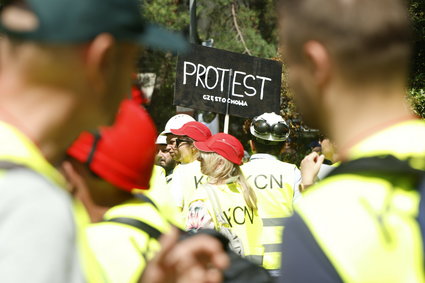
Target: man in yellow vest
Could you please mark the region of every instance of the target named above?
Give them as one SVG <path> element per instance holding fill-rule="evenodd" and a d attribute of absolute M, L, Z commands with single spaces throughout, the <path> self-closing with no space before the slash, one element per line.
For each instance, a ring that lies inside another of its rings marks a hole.
<path fill-rule="evenodd" d="M 302 200 L 295 205 L 295 214 L 286 223 L 283 237 L 282 282 L 425 282 L 424 261 L 424 223 L 425 209 L 416 177 L 395 168 L 392 164 L 404 164 L 412 169 L 425 170 L 425 123 L 412 115 L 405 99 L 411 47 L 409 16 L 403 0 L 348 1 L 344 0 L 284 0 L 279 8 L 280 30 L 283 54 L 287 65 L 289 85 L 293 90 L 295 102 L 309 127 L 318 128 L 336 144 L 341 162 L 340 166 L 333 170 L 329 176 L 307 190 Z M 372 166 L 371 159 L 380 164 L 374 171 L 361 171 L 336 174 L 342 168 L 365 161 L 364 166 Z M 312 163 L 317 163 L 317 158 L 311 158 Z M 317 170 L 321 166 L 311 166 Z M 300 187 L 311 185 L 306 183 Z"/>
<path fill-rule="evenodd" d="M 186 220 L 188 205 L 192 195 L 199 186 L 201 182 L 206 182 L 206 177 L 201 172 L 200 163 L 197 159 L 198 155 L 198 150 L 194 145 L 194 141 L 204 141 L 211 137 L 211 132 L 209 128 L 200 122 L 195 121 L 191 121 L 178 128 L 170 128 L 171 133 L 167 137 L 168 145 L 170 148 L 170 153 L 175 160 L 180 163 L 174 170 L 172 182 L 170 182 L 170 189 L 175 199 L 178 209 L 183 212 L 182 218 Z"/>
<path fill-rule="evenodd" d="M 165 135 L 164 135 L 159 134 L 157 138 L 156 143 L 158 152 L 156 158 L 156 162 L 155 162 L 157 166 L 161 166 L 164 170 L 164 172 L 167 184 L 171 181 L 172 177 L 173 171 L 176 165 L 176 162 L 172 157 L 170 153 L 170 149 L 167 145 L 167 139 Z"/>
<path fill-rule="evenodd" d="M 63 170 L 73 188 L 73 192 L 83 203 L 87 209 L 92 222 L 87 231 L 89 243 L 105 274 L 110 282 L 124 283 L 137 282 L 147 263 L 159 249 L 158 234 L 165 233 L 170 230 L 174 215 L 165 215 L 165 209 L 146 197 L 136 198 L 134 194 L 136 189 L 146 191 L 149 187 L 150 177 L 156 151 L 155 144 L 156 130 L 152 120 L 144 109 L 131 100 L 125 100 L 121 105 L 119 113 L 113 126 L 101 128 L 99 132 L 94 134 L 87 132 L 82 133 L 68 150 L 70 159 L 63 164 Z M 166 193 L 162 194 L 162 198 L 167 197 Z M 140 135 L 134 135 L 135 131 Z M 170 201 L 169 205 L 174 206 Z"/>
<path fill-rule="evenodd" d="M 172 135 L 171 129 L 177 129 L 182 127 L 185 123 L 195 121 L 195 120 L 192 116 L 185 114 L 181 113 L 173 116 L 168 120 L 163 130 L 158 137 L 157 141 L 161 143 L 161 144 L 165 144 L 165 149 L 170 158 L 173 160 L 173 167 L 171 171 L 167 176 L 166 181 L 167 179 L 167 184 L 170 184 L 172 180 L 175 167 L 179 164 L 179 160 L 171 153 L 172 149 L 171 143 L 174 143 L 177 137 Z M 174 195 L 173 198 L 177 198 Z"/>
<path fill-rule="evenodd" d="M 281 116 L 274 113 L 265 113 L 254 118 L 250 126 L 251 139 L 250 144 L 251 148 L 254 153 L 250 158 L 249 162 L 240 167 L 249 183 L 256 193 L 260 215 L 263 221 L 263 230 L 261 238 L 264 246 L 264 254 L 263 265 L 270 273 L 274 277 L 278 277 L 279 273 L 281 258 L 281 248 L 283 225 L 283 219 L 292 215 L 293 209 L 293 203 L 300 195 L 298 188 L 301 178 L 300 170 L 295 165 L 280 161 L 277 158 L 284 145 L 285 141 L 288 137 L 290 132 L 288 126 Z"/>
<path fill-rule="evenodd" d="M 0 153 L 1 166 L 0 187 L 1 239 L 0 282 L 105 282 L 105 277 L 97 271 L 96 264 L 87 248 L 83 231 L 88 219 L 81 204 L 72 199 L 65 189 L 65 182 L 55 167 L 63 160 L 67 148 L 81 131 L 95 128 L 99 125 L 112 121 L 119 103 L 129 88 L 131 75 L 140 44 L 166 49 L 181 50 L 185 47 L 184 41 L 179 37 L 149 25 L 140 16 L 139 1 L 133 0 L 120 1 L 108 0 L 29 0 L 25 1 L 9 1 L 0 14 L 0 29 L 2 33 L 0 53 L 0 134 L 1 138 Z M 177 247 L 172 237 L 167 248 L 162 255 L 170 253 Z M 172 273 L 174 265 L 153 266 L 152 270 L 160 270 L 162 266 Z M 201 247 L 195 243 L 191 248 L 193 253 L 198 252 Z M 161 277 L 161 273 L 149 273 Z"/>

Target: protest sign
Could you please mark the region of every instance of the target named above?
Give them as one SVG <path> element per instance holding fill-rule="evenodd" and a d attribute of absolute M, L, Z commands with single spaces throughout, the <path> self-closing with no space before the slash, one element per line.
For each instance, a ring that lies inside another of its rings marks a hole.
<path fill-rule="evenodd" d="M 178 58 L 174 100 L 174 104 L 195 109 L 249 118 L 259 115 L 265 112 L 274 112 L 279 113 L 280 107 L 280 99 L 281 77 L 282 68 L 279 62 L 197 45 L 192 45 L 191 52 Z"/>

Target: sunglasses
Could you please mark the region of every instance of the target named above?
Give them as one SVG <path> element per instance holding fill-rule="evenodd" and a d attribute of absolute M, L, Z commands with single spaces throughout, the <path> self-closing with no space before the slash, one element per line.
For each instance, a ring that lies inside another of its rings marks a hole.
<path fill-rule="evenodd" d="M 289 132 L 289 128 L 284 122 L 280 121 L 274 124 L 269 124 L 266 120 L 262 119 L 258 119 L 260 120 L 256 120 L 253 124 L 253 128 L 256 133 L 260 135 L 267 135 L 272 134 L 273 136 L 280 137 L 286 137 L 286 136 Z"/>
<path fill-rule="evenodd" d="M 177 138 L 175 141 L 176 148 L 180 147 L 181 144 L 184 143 L 192 144 L 193 142 L 193 140 L 187 139 L 183 139 Z"/>

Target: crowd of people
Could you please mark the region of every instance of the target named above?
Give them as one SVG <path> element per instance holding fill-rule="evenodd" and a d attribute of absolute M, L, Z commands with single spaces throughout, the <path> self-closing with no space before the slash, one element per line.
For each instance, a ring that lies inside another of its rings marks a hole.
<path fill-rule="evenodd" d="M 301 173 L 297 166 L 277 160 L 290 133 L 290 128 L 281 116 L 274 113 L 265 113 L 254 118 L 250 126 L 250 152 L 254 152 L 245 163 L 246 151 L 240 141 L 231 135 L 223 133 L 212 135 L 208 127 L 185 114 L 178 114 L 170 118 L 157 140 L 157 164 L 163 167 L 169 187 L 169 192 L 173 197 L 173 203 L 180 212 L 179 216 L 186 230 L 191 231 L 207 228 L 218 230 L 229 229 L 238 241 L 232 241 L 233 249 L 263 266 L 276 278 L 279 273 L 281 257 L 280 245 L 282 241 L 283 219 L 293 214 L 293 202 L 302 197 L 299 188 L 301 181 Z M 305 172 L 305 178 L 316 178 L 309 172 Z M 161 140 L 169 141 L 165 146 Z M 175 161 L 173 170 L 171 159 Z"/>
<path fill-rule="evenodd" d="M 227 282 L 425 282 L 424 258 L 425 208 L 425 122 L 411 114 L 405 99 L 410 52 L 410 25 L 407 10 L 402 0 L 281 0 L 277 6 L 282 54 L 286 62 L 289 83 L 299 110 L 307 124 L 322 131 L 329 137 L 311 144 L 311 151 L 299 166 L 278 160 L 290 134 L 290 126 L 277 113 L 264 113 L 252 118 L 248 129 L 249 143 L 245 146 L 235 137 L 226 133 L 213 134 L 206 125 L 185 114 L 172 115 L 160 133 L 139 99 L 130 90 L 135 59 L 141 46 L 172 52 L 185 52 L 188 44 L 181 36 L 149 23 L 140 16 L 140 2 L 135 0 L 11 0 L 0 12 L 0 248 L 0 281 L 8 283 L 33 282 L 47 283 L 112 282 L 120 283 Z"/>

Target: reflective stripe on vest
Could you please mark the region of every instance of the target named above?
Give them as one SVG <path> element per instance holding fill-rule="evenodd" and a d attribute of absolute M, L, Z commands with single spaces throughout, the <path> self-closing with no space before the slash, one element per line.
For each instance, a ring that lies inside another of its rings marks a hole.
<path fill-rule="evenodd" d="M 283 222 L 285 218 L 283 217 L 278 217 L 274 218 L 262 218 L 264 227 L 277 226 L 283 227 Z"/>
<path fill-rule="evenodd" d="M 279 277 L 280 275 L 280 269 L 277 269 L 273 270 L 269 269 L 267 270 L 272 277 Z"/>
<path fill-rule="evenodd" d="M 275 243 L 271 243 L 270 241 L 267 241 L 267 236 L 263 235 L 264 256 L 263 265 L 264 268 L 267 269 L 272 276 L 277 277 L 280 266 L 281 258 L 281 253 L 282 245 L 281 238 L 282 240 L 281 233 L 282 235 L 284 217 L 278 217 L 274 218 L 262 218 L 263 222 L 264 230 L 265 235 L 271 229 L 273 229 L 273 233 L 278 234 L 279 238 L 275 239 Z"/>
<path fill-rule="evenodd" d="M 276 252 L 281 252 L 282 246 L 282 244 L 280 243 L 276 244 L 264 244 L 264 251 L 265 253 Z"/>
<path fill-rule="evenodd" d="M 261 241 L 264 246 L 264 252 L 263 267 L 268 270 L 279 270 L 281 262 L 281 256 L 280 245 L 282 241 L 283 219 L 293 214 L 293 203 L 294 191 L 293 184 L 297 182 L 299 177 L 299 170 L 292 164 L 282 162 L 276 159 L 258 158 L 244 164 L 241 168 L 250 185 L 255 191 L 257 198 L 259 209 L 259 213 L 262 218 L 264 228 L 261 237 Z"/>

